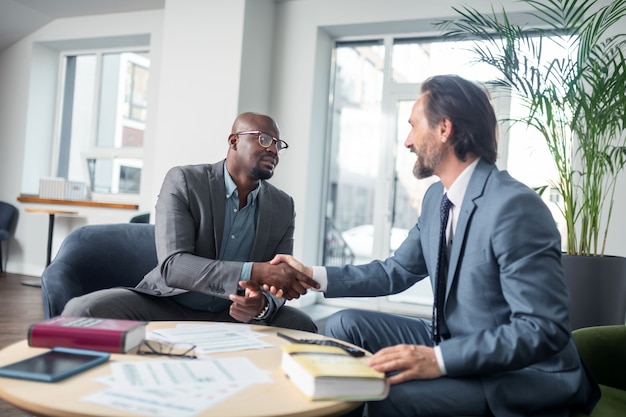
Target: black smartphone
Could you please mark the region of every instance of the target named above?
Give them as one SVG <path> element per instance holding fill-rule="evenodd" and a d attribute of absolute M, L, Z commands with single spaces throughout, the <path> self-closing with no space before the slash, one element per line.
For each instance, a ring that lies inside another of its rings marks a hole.
<path fill-rule="evenodd" d="M 0 377 L 6 377 L 24 379 L 45 382 L 53 382 L 58 381 L 108 361 L 111 353 L 87 350 L 56 347 L 44 353 L 0 367 Z"/>
<path fill-rule="evenodd" d="M 289 341 L 293 343 L 300 344 L 309 344 L 329 346 L 339 347 L 345 351 L 350 355 L 354 357 L 362 357 L 365 355 L 365 351 L 359 349 L 333 340 L 327 339 L 297 339 L 277 331 L 276 335 Z"/>

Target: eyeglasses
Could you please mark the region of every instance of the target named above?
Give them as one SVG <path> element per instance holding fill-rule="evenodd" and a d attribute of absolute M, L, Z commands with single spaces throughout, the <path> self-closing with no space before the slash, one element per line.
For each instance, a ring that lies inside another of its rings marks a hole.
<path fill-rule="evenodd" d="M 196 359 L 197 357 L 195 351 L 196 346 L 192 344 L 182 343 L 174 343 L 174 344 L 152 340 L 144 340 L 139 346 L 137 353 L 139 355 L 159 355 L 163 356 L 184 358 L 191 359 Z"/>
<path fill-rule="evenodd" d="M 250 131 L 238 132 L 234 134 L 238 136 L 241 135 L 257 135 L 258 141 L 262 147 L 267 148 L 271 146 L 275 141 L 278 154 L 283 154 L 288 147 L 288 144 L 284 141 L 280 139 L 274 137 L 270 134 L 266 132 L 256 130 L 254 131 Z"/>

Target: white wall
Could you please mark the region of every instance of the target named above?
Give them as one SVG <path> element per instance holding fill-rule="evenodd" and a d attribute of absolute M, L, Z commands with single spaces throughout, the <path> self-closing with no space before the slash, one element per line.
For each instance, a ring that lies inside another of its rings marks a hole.
<path fill-rule="evenodd" d="M 227 149 L 226 138 L 230 132 L 232 122 L 237 113 L 237 100 L 239 88 L 244 0 L 221 2 L 201 0 L 175 0 L 166 2 L 160 81 L 158 87 L 158 117 L 155 134 L 156 148 L 153 155 L 155 168 L 152 177 L 153 200 L 155 200 L 163 178 L 167 170 L 174 165 L 212 162 L 224 157 Z"/>
<path fill-rule="evenodd" d="M 293 195 L 297 209 L 295 254 L 309 264 L 318 262 L 324 186 L 322 179 L 330 71 L 330 55 L 333 37 L 341 34 L 355 36 L 393 32 L 415 33 L 432 30 L 431 23 L 437 18 L 453 16 L 454 1 L 428 2 L 420 0 L 301 0 L 276 3 L 270 0 L 167 0 L 164 10 L 56 20 L 0 53 L 0 199 L 16 204 L 21 212 L 15 241 L 11 245 L 7 270 L 11 272 L 38 275 L 44 268 L 47 221 L 46 216 L 23 212 L 26 205 L 17 203 L 16 198 L 23 190 L 20 175 L 33 169 L 24 163 L 28 107 L 27 101 L 33 42 L 47 42 L 86 37 L 100 37 L 147 33 L 151 36 L 152 68 L 145 150 L 147 156 L 142 181 L 141 211 L 152 210 L 165 172 L 173 165 L 212 162 L 225 157 L 227 136 L 234 118 L 239 112 L 250 110 L 271 113 L 279 123 L 283 137 L 291 146 L 281 160 L 273 183 Z M 60 218 L 53 250 L 57 249 L 66 232 L 81 223 L 126 222 L 134 214 L 124 210 L 80 209 L 79 219 Z M 622 238 L 626 223 L 626 191 L 617 196 L 612 229 L 619 231 L 609 236 L 607 253 L 626 256 L 626 242 Z M 472 6 L 488 11 L 492 2 L 485 0 L 474 0 Z M 520 12 L 520 2 L 506 0 L 507 10 Z M 29 154 L 36 145 L 45 150 L 46 143 L 29 143 Z M 621 178 L 620 191 L 625 189 L 625 174 Z"/>

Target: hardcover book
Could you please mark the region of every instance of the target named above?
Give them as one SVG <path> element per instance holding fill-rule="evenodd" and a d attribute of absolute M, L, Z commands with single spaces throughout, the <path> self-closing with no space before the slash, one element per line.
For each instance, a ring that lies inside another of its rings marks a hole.
<path fill-rule="evenodd" d="M 147 322 L 130 320 L 59 316 L 34 324 L 30 326 L 27 339 L 30 347 L 62 347 L 102 351 L 113 353 L 125 353 L 139 346 L 145 338 Z"/>
<path fill-rule="evenodd" d="M 302 393 L 311 400 L 337 400 L 356 401 L 377 400 L 384 399 L 388 392 L 388 385 L 385 379 L 385 375 L 370 368 L 363 358 L 356 358 L 351 356 L 341 348 L 330 346 L 303 344 L 286 344 L 281 346 L 282 352 L 281 366 L 285 374 Z"/>

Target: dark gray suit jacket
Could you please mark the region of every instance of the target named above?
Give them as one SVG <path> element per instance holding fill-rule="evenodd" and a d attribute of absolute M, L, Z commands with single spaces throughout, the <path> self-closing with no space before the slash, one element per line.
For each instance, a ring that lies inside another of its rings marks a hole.
<path fill-rule="evenodd" d="M 224 227 L 226 190 L 223 172 L 225 160 L 214 164 L 194 165 L 171 168 L 166 175 L 157 201 L 155 229 L 158 264 L 137 286 L 137 290 L 154 295 L 169 296 L 193 291 L 225 298 L 236 292 L 243 262 L 216 260 L 219 254 Z M 258 197 L 258 214 L 256 235 L 250 258 L 254 262 L 270 261 L 276 254 L 292 254 L 295 213 L 293 198 L 265 181 L 261 181 Z M 284 304 L 284 300 L 273 297 L 278 307 Z"/>
<path fill-rule="evenodd" d="M 481 160 L 472 175 L 462 205 L 451 249 L 444 310 L 444 317 L 451 337 L 439 344 L 449 377 L 480 377 L 487 400 L 494 415 L 537 415 L 531 410 L 593 405 L 598 398 L 598 389 L 583 368 L 571 336 L 568 319 L 569 295 L 564 282 L 561 261 L 561 238 L 551 214 L 536 192 L 515 180 L 507 173 Z M 421 215 L 417 224 L 391 258 L 363 265 L 340 268 L 328 267 L 328 286 L 325 296 L 378 296 L 401 292 L 426 276 L 433 277 L 436 269 L 439 234 L 439 208 L 444 188 L 440 182 L 430 187 L 424 198 Z"/>

